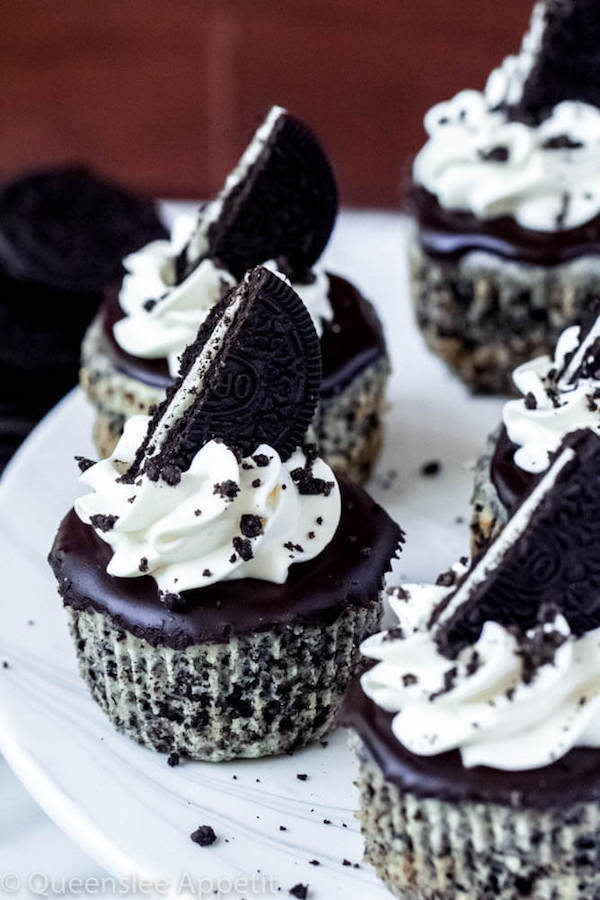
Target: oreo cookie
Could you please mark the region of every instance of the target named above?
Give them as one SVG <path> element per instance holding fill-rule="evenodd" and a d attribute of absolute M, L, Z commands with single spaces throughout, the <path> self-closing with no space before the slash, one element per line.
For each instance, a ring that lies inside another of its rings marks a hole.
<path fill-rule="evenodd" d="M 597 0 L 546 0 L 543 15 L 543 27 L 539 49 L 532 69 L 523 87 L 522 95 L 516 111 L 518 117 L 529 121 L 538 122 L 547 116 L 556 104 L 565 100 L 579 100 L 600 107 L 600 18 Z"/>
<path fill-rule="evenodd" d="M 182 281 L 205 256 L 213 258 L 240 279 L 246 270 L 273 258 L 278 260 L 280 267 L 296 280 L 300 280 L 321 255 L 328 241 L 335 222 L 338 206 L 338 191 L 332 168 L 317 138 L 305 124 L 280 107 L 273 107 L 217 197 L 202 209 L 197 229 L 178 260 L 178 275 Z"/>
<path fill-rule="evenodd" d="M 79 293 L 100 293 L 107 287 L 120 281 L 123 275 L 122 258 L 154 239 L 168 237 L 167 232 L 158 218 L 154 203 L 100 178 L 84 167 L 66 166 L 38 171 L 4 184 L 0 191 L 0 268 L 14 279 L 31 282 L 60 291 Z"/>
<path fill-rule="evenodd" d="M 301 300 L 283 280 L 262 266 L 247 272 L 243 280 L 216 305 L 199 331 L 197 339 L 184 353 L 178 380 L 170 389 L 151 420 L 147 435 L 126 478 L 134 479 L 142 470 L 152 478 L 176 483 L 199 449 L 211 439 L 220 439 L 242 456 L 251 455 L 262 442 L 274 448 L 285 461 L 302 441 L 316 409 L 321 379 L 320 344 L 310 316 Z"/>
<path fill-rule="evenodd" d="M 549 470 L 514 514 L 498 537 L 481 558 L 476 561 L 456 590 L 446 596 L 434 611 L 429 624 L 434 629 L 440 650 L 453 659 L 462 648 L 477 640 L 486 621 L 490 620 L 506 626 L 515 626 L 524 631 L 538 624 L 540 610 L 548 603 L 564 615 L 575 636 L 600 626 L 600 438 L 590 428 L 569 434 L 559 449 Z"/>

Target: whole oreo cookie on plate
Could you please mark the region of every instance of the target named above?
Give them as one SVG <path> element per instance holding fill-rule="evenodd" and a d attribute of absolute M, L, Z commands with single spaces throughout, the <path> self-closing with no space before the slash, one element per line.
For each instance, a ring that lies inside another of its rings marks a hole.
<path fill-rule="evenodd" d="M 373 663 L 349 696 L 345 720 L 354 729 L 360 760 L 360 815 L 367 859 L 394 894 L 433 900 L 446 896 L 460 898 L 593 898 L 600 893 L 600 874 L 595 862 L 599 850 L 600 786 L 600 437 L 589 428 L 570 435 L 559 447 L 552 464 L 485 553 L 470 565 L 455 565 L 434 584 L 406 585 L 390 590 L 390 604 L 399 621 L 390 630 L 368 638 L 360 650 Z"/>
<path fill-rule="evenodd" d="M 337 468 L 364 482 L 380 449 L 386 384 L 389 368 L 382 327 L 371 304 L 346 279 L 326 273 L 319 261 L 334 226 L 339 197 L 331 166 L 316 136 L 305 124 L 280 107 L 272 108 L 226 181 L 222 190 L 201 208 L 194 224 L 184 219 L 176 222 L 171 241 L 155 242 L 124 260 L 127 272 L 119 291 L 109 293 L 83 344 L 82 382 L 97 413 L 94 439 L 101 455 L 111 454 L 127 417 L 160 402 L 177 375 L 180 356 L 224 291 L 236 283 L 248 267 L 262 264 L 285 275 L 308 309 L 320 339 L 322 360 L 322 378 L 314 425 L 325 459 Z"/>
<path fill-rule="evenodd" d="M 547 0 L 536 3 L 519 54 L 510 56 L 490 74 L 484 91 L 466 90 L 430 109 L 425 118 L 428 140 L 415 159 L 410 197 L 415 220 L 410 240 L 411 289 L 418 323 L 430 348 L 474 391 L 512 394 L 511 370 L 535 356 L 550 352 L 561 331 L 577 320 L 600 292 L 600 86 L 598 6 L 595 0 Z"/>
<path fill-rule="evenodd" d="M 124 246 L 133 251 L 150 239 L 166 235 L 153 203 L 102 179 L 82 167 L 66 166 L 29 173 L 4 183 L 0 188 L 0 324 L 3 338 L 0 347 L 0 368 L 3 374 L 0 403 L 23 404 L 23 415 L 13 414 L 5 423 L 14 450 L 35 423 L 34 410 L 38 418 L 77 383 L 81 339 L 97 309 L 104 289 L 120 280 L 123 270 L 121 258 Z M 17 420 L 23 426 L 19 433 L 13 426 Z"/>
<path fill-rule="evenodd" d="M 287 752 L 325 735 L 333 726 L 345 692 L 357 670 L 359 642 L 377 628 L 382 609 L 380 593 L 384 578 L 403 541 L 402 531 L 362 489 L 332 471 L 309 436 L 319 396 L 321 347 L 305 304 L 279 275 L 258 266 L 212 308 L 182 360 L 180 375 L 152 416 L 131 416 L 111 457 L 96 464 L 83 463 L 81 481 L 93 491 L 78 499 L 60 526 L 49 557 L 69 618 L 82 674 L 94 696 L 116 727 L 152 749 L 212 761 Z"/>

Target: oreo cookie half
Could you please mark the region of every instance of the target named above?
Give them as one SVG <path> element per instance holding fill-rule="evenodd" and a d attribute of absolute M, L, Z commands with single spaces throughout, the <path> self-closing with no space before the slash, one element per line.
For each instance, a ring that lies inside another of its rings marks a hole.
<path fill-rule="evenodd" d="M 506 626 L 516 626 L 524 631 L 535 626 L 543 605 L 550 604 L 564 615 L 573 633 L 579 635 L 600 625 L 600 438 L 590 429 L 573 432 L 563 441 L 548 472 L 525 500 L 487 551 L 472 567 L 456 590 L 445 597 L 433 613 L 430 622 L 442 653 L 453 658 L 465 646 L 477 640 L 486 621 L 490 620 Z"/>
<path fill-rule="evenodd" d="M 243 456 L 251 455 L 260 443 L 269 444 L 285 461 L 303 440 L 316 408 L 321 378 L 321 362 L 319 341 L 310 316 L 301 300 L 289 286 L 276 275 L 260 266 L 247 273 L 243 280 L 216 305 L 200 330 L 196 340 L 184 353 L 178 380 L 169 391 L 150 422 L 147 435 L 126 477 L 133 479 L 143 469 L 150 477 L 176 483 L 181 472 L 188 468 L 196 452 L 211 439 L 220 439 Z"/>
<path fill-rule="evenodd" d="M 578 345 L 574 351 L 566 358 L 564 367 L 559 374 L 558 381 L 559 389 L 563 390 L 576 385 L 579 379 L 600 379 L 600 306 L 597 302 L 582 319 L 580 326 Z"/>
<path fill-rule="evenodd" d="M 274 258 L 292 275 L 302 275 L 317 261 L 326 246 L 335 222 L 338 206 L 338 191 L 332 168 L 317 138 L 306 125 L 276 105 L 269 113 L 217 197 L 203 208 L 197 228 L 178 261 L 179 280 L 183 280 L 205 256 L 213 258 L 240 279 L 247 269 Z"/>
<path fill-rule="evenodd" d="M 539 49 L 532 69 L 523 87 L 522 96 L 516 111 L 519 118 L 537 122 L 547 116 L 555 105 L 564 100 L 579 100 L 600 107 L 600 18 L 597 0 L 546 0 L 543 16 L 543 27 Z"/>
<path fill-rule="evenodd" d="M 88 293 L 98 293 L 121 280 L 123 273 L 122 258 L 149 242 L 169 235 L 157 216 L 154 203 L 100 178 L 84 167 L 68 166 L 38 171 L 6 183 L 0 190 L 0 267 L 13 278 L 37 283 L 61 291 Z"/>

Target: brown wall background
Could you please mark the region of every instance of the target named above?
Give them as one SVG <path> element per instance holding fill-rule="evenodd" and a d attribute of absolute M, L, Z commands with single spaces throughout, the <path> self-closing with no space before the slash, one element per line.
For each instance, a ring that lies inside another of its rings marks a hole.
<path fill-rule="evenodd" d="M 524 0 L 357 0 L 103 0 L 22 0 L 5 4 L 0 12 L 0 175 L 5 176 L 31 166 L 69 160 L 85 161 L 135 188 L 163 196 L 202 197 L 218 189 L 261 117 L 273 102 L 280 103 L 310 123 L 321 137 L 338 173 L 343 203 L 357 205 L 392 206 L 398 202 L 398 183 L 423 139 L 422 115 L 429 106 L 465 87 L 482 87 L 488 71 L 507 53 L 517 50 L 531 7 Z"/>

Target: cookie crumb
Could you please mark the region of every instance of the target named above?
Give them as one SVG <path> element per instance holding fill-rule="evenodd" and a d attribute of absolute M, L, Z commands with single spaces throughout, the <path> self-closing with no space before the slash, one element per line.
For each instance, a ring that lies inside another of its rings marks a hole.
<path fill-rule="evenodd" d="M 289 889 L 289 894 L 297 898 L 297 900 L 306 900 L 308 893 L 308 885 L 299 883 Z"/>
<path fill-rule="evenodd" d="M 170 767 L 174 767 L 179 766 L 180 762 L 180 754 L 174 751 L 170 753 L 167 759 L 167 763 Z"/>
<path fill-rule="evenodd" d="M 208 825 L 202 825 L 190 835 L 192 841 L 200 846 L 205 847 L 214 844 L 217 839 L 216 835 L 212 827 Z"/>
<path fill-rule="evenodd" d="M 431 460 L 422 464 L 420 470 L 420 474 L 426 477 L 436 476 L 441 470 L 441 462 L 438 460 Z"/>
<path fill-rule="evenodd" d="M 308 779 L 308 775 L 305 773 L 300 773 L 296 775 L 297 779 L 304 782 Z"/>

